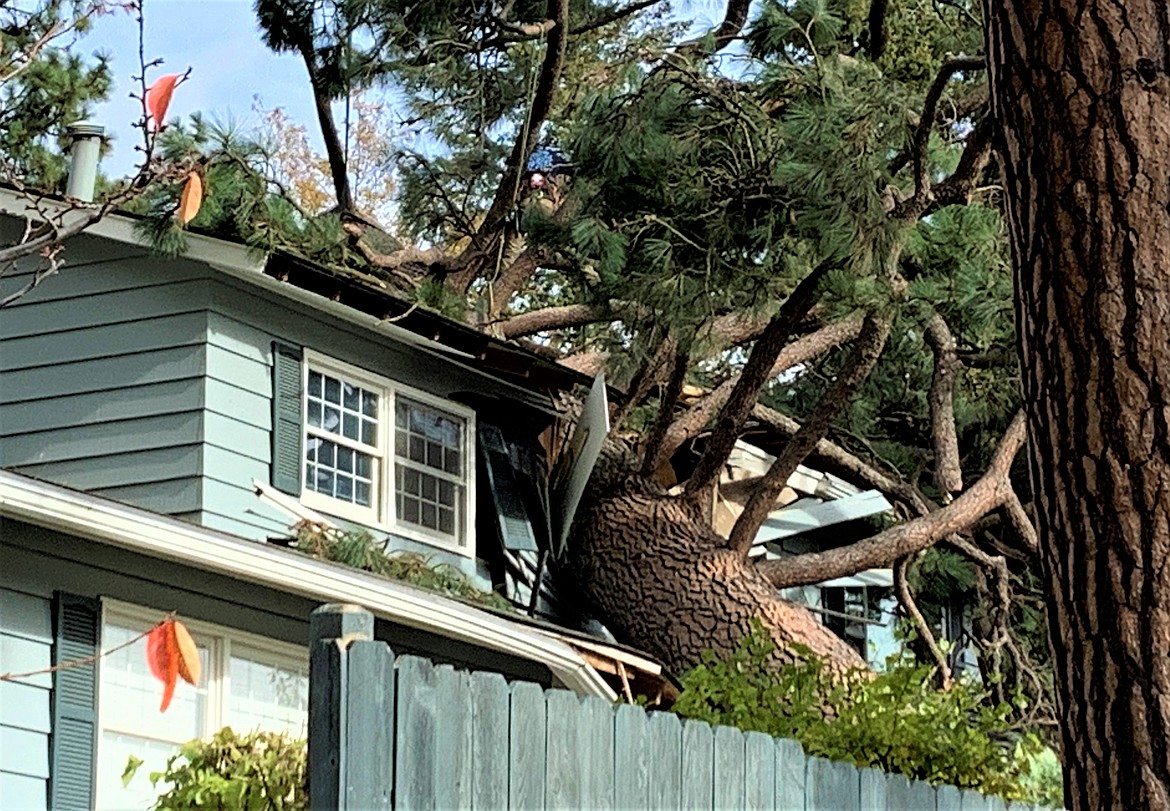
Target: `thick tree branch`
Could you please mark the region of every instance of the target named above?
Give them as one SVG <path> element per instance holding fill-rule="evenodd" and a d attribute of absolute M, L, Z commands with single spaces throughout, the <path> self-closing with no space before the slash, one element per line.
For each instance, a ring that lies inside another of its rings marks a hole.
<path fill-rule="evenodd" d="M 548 31 L 545 55 L 526 119 L 509 155 L 491 205 L 479 230 L 479 234 L 493 237 L 508 216 L 517 200 L 524 166 L 552 105 L 567 51 L 568 35 L 569 0 L 548 0 L 548 18 L 552 24 Z"/>
<path fill-rule="evenodd" d="M 864 318 L 864 311 L 858 310 L 849 315 L 791 343 L 783 349 L 768 373 L 769 380 L 800 364 L 805 363 L 855 338 L 860 334 Z M 724 381 L 689 409 L 671 425 L 658 454 L 658 464 L 671 456 L 686 442 L 698 435 L 724 406 L 739 379 L 738 374 Z"/>
<path fill-rule="evenodd" d="M 950 177 L 932 187 L 928 186 L 922 194 L 917 193 L 895 206 L 889 216 L 910 222 L 945 206 L 966 203 L 978 185 L 979 177 L 990 160 L 994 122 L 988 115 L 976 124 L 968 137 L 957 167 Z"/>
<path fill-rule="evenodd" d="M 1026 429 L 1023 414 L 1018 412 L 1002 439 L 984 476 L 951 503 L 934 512 L 900 524 L 861 541 L 832 550 L 761 562 L 757 568 L 777 589 L 811 584 L 881 566 L 929 547 L 940 540 L 961 531 L 990 511 L 1001 507 L 1011 491 L 1010 470 L 1014 458 L 1026 439 Z"/>
<path fill-rule="evenodd" d="M 932 446 L 934 454 L 934 473 L 939 492 L 951 495 L 961 492 L 963 486 L 961 465 L 954 411 L 954 393 L 957 375 L 961 368 L 957 355 L 955 338 L 945 320 L 937 312 L 928 323 L 924 336 L 934 355 L 934 366 L 928 398 L 930 413 Z"/>
<path fill-rule="evenodd" d="M 720 412 L 711 436 L 693 474 L 685 486 L 685 493 L 691 497 L 707 491 L 717 479 L 738 438 L 762 387 L 769 378 L 772 368 L 798 322 L 805 317 L 817 300 L 821 283 L 831 266 L 825 261 L 819 265 L 802 280 L 784 302 L 754 346 L 745 365 Z"/>
<path fill-rule="evenodd" d="M 674 361 L 666 387 L 659 403 L 658 410 L 643 452 L 642 475 L 649 476 L 654 472 L 658 449 L 673 419 L 673 412 L 681 393 L 689 366 L 690 355 L 683 347 L 677 347 L 674 354 Z"/>
<path fill-rule="evenodd" d="M 889 4 L 888 0 L 871 0 L 867 19 L 866 40 L 866 51 L 871 60 L 877 60 L 883 55 L 887 41 L 886 22 L 886 16 Z"/>
<path fill-rule="evenodd" d="M 578 304 L 554 306 L 530 311 L 512 316 L 506 320 L 494 324 L 493 328 L 500 337 L 510 340 L 552 330 L 576 327 L 634 317 L 643 312 L 644 308 L 629 302 L 611 301 L 604 304 Z"/>
<path fill-rule="evenodd" d="M 946 60 L 942 65 L 927 93 L 918 125 L 913 134 L 910 149 L 910 159 L 913 167 L 914 185 L 914 195 L 917 197 L 925 195 L 929 186 L 926 162 L 926 153 L 930 135 L 934 128 L 939 104 L 947 84 L 956 73 L 983 69 L 986 63 L 982 57 L 959 56 Z"/>
<path fill-rule="evenodd" d="M 495 319 L 506 309 L 513 295 L 527 283 L 541 266 L 542 252 L 537 248 L 529 246 L 507 267 L 503 269 L 499 277 L 491 284 L 489 318 Z"/>
<path fill-rule="evenodd" d="M 1038 557 L 1040 553 L 1040 549 L 1037 531 L 1031 519 L 1028 515 L 1017 493 L 1013 490 L 1007 496 L 1003 505 L 1003 511 L 1013 529 L 1029 553 Z"/>
<path fill-rule="evenodd" d="M 797 467 L 810 453 L 828 430 L 834 418 L 839 414 L 869 375 L 881 354 L 889 334 L 890 324 L 888 320 L 871 314 L 866 320 L 848 363 L 821 397 L 809 418 L 787 442 L 757 486 L 735 523 L 728 537 L 728 546 L 746 559 L 760 527 L 774 507 L 776 499 Z"/>
<path fill-rule="evenodd" d="M 715 30 L 702 37 L 682 44 L 675 51 L 676 55 L 690 57 L 704 57 L 714 55 L 739 37 L 747 21 L 751 0 L 729 0 L 723 20 Z"/>
<path fill-rule="evenodd" d="M 301 55 L 309 76 L 318 121 L 325 146 L 327 158 L 337 200 L 338 210 L 344 214 L 352 214 L 356 213 L 348 172 L 348 167 L 340 137 L 334 120 L 331 103 L 332 99 L 327 92 L 321 77 L 317 64 L 317 56 L 310 41 L 304 41 L 299 49 Z"/>

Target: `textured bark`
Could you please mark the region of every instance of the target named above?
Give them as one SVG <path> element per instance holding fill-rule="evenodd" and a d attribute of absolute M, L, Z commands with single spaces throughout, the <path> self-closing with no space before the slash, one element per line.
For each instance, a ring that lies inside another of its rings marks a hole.
<path fill-rule="evenodd" d="M 800 644 L 842 666 L 865 666 L 856 652 L 819 622 L 807 609 L 778 598 L 775 590 L 746 560 L 727 548 L 688 499 L 673 497 L 646 479 L 631 472 L 638 462 L 609 448 L 598 467 L 575 519 L 567 569 L 585 601 L 619 640 L 636 646 L 659 658 L 672 671 L 680 674 L 697 663 L 703 650 L 730 652 L 750 630 L 753 617 L 761 620 L 778 646 L 778 660 L 791 660 L 791 645 Z"/>
<path fill-rule="evenodd" d="M 884 348 L 890 329 L 889 321 L 871 314 L 867 319 L 846 367 L 838 375 L 822 396 L 808 419 L 795 434 L 791 436 L 755 489 L 729 534 L 728 546 L 746 558 L 758 531 L 775 505 L 776 500 L 792 474 L 824 436 L 834 420 L 868 377 Z"/>
<path fill-rule="evenodd" d="M 942 316 L 935 314 L 927 325 L 925 336 L 934 356 L 932 380 L 928 398 L 930 410 L 932 447 L 934 453 L 935 479 L 941 493 L 953 494 L 962 490 L 963 484 L 954 409 L 954 391 L 957 375 L 962 366 L 958 359 L 955 338 Z"/>
<path fill-rule="evenodd" d="M 1002 439 L 984 476 L 954 501 L 938 510 L 892 527 L 866 539 L 826 551 L 762 562 L 755 567 L 777 588 L 811 584 L 852 574 L 865 569 L 888 565 L 895 560 L 925 549 L 942 539 L 964 530 L 987 513 L 1000 507 L 1012 491 L 1009 475 L 1012 461 L 1025 440 L 1026 432 L 1023 416 L 1017 415 Z"/>
<path fill-rule="evenodd" d="M 1163 0 L 1092 2 L 1085 0 L 986 0 L 985 7 L 994 114 L 1002 126 L 1002 152 L 1015 271 L 1017 332 L 1031 442 L 1031 463 L 1062 728 L 1067 803 L 1071 809 L 1170 809 L 1170 468 L 1170 290 L 1166 265 L 1170 247 L 1170 6 Z"/>
<path fill-rule="evenodd" d="M 817 357 L 857 337 L 864 321 L 864 313 L 859 310 L 791 343 L 782 350 L 768 373 L 768 379 L 774 378 L 793 367 Z M 677 419 L 670 427 L 658 453 L 657 463 L 661 464 L 670 457 L 687 441 L 696 437 L 725 405 L 740 377 L 736 376 L 727 379 Z"/>
<path fill-rule="evenodd" d="M 786 345 L 794 329 L 817 302 L 821 282 L 830 270 L 828 264 L 821 264 L 812 270 L 788 296 L 754 345 L 742 371 L 736 380 L 718 416 L 710 438 L 685 488 L 687 494 L 693 497 L 705 492 L 715 483 L 735 444 L 765 382 L 769 379 L 773 365 Z"/>

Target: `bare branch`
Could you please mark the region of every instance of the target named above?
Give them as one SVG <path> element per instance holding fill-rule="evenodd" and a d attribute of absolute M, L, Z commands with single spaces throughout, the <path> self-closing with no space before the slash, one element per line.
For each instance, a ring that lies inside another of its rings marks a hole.
<path fill-rule="evenodd" d="M 1023 414 L 1018 412 L 1002 439 L 984 476 L 951 503 L 934 512 L 895 526 L 868 538 L 836 549 L 761 562 L 757 568 L 777 589 L 811 584 L 881 566 L 929 547 L 940 540 L 961 531 L 990 511 L 1002 506 L 1011 491 L 1009 475 L 1013 459 L 1026 440 L 1026 428 Z"/>
<path fill-rule="evenodd" d="M 920 638 L 938 667 L 943 690 L 949 690 L 953 683 L 953 673 L 948 661 L 938 644 L 932 629 L 917 606 L 910 589 L 906 576 L 909 558 L 901 558 L 894 566 L 894 590 L 899 603 L 914 626 Z"/>
<path fill-rule="evenodd" d="M 829 271 L 830 264 L 824 261 L 814 269 L 797 286 L 784 302 L 754 346 L 745 365 L 720 412 L 713 432 L 693 474 L 685 486 L 685 494 L 692 497 L 709 489 L 715 481 L 732 450 L 755 403 L 761 388 L 768 379 L 773 365 L 786 344 L 796 324 L 809 312 L 819 296 L 820 283 Z"/>
<path fill-rule="evenodd" d="M 684 43 L 677 48 L 675 52 L 678 56 L 699 57 L 710 56 L 721 50 L 739 37 L 747 21 L 751 0 L 728 0 L 723 21 L 714 31 L 700 38 Z"/>
<path fill-rule="evenodd" d="M 1037 531 L 1031 519 L 1028 515 L 1017 493 L 1013 489 L 1004 500 L 1003 511 L 1012 527 L 1028 551 L 1035 556 L 1039 556 L 1040 548 Z"/>
<path fill-rule="evenodd" d="M 956 342 L 948 325 L 941 315 L 936 313 L 928 323 L 924 336 L 934 355 L 934 366 L 928 398 L 930 413 L 935 478 L 940 492 L 950 495 L 960 492 L 963 486 L 962 475 L 954 410 L 954 392 L 957 374 L 962 367 L 957 357 Z"/>
<path fill-rule="evenodd" d="M 890 324 L 887 319 L 870 314 L 866 321 L 846 367 L 821 397 L 809 418 L 787 442 L 757 486 L 735 523 L 728 537 L 728 546 L 746 559 L 759 529 L 775 505 L 776 499 L 792 474 L 823 437 L 833 421 L 868 377 L 880 356 L 889 334 Z"/>
<path fill-rule="evenodd" d="M 857 337 L 865 320 L 863 311 L 857 310 L 849 315 L 791 343 L 782 350 L 768 373 L 769 380 L 798 365 L 809 361 Z M 670 427 L 658 454 L 658 464 L 673 455 L 681 445 L 698 435 L 726 403 L 739 379 L 738 375 L 725 380 L 674 422 Z"/>
<path fill-rule="evenodd" d="M 510 339 L 532 335 L 551 330 L 584 326 L 589 324 L 613 321 L 638 314 L 641 310 L 639 306 L 626 302 L 611 301 L 605 304 L 577 304 L 548 307 L 515 315 L 504 321 L 496 323 L 492 326 L 503 339 Z"/>
<path fill-rule="evenodd" d="M 926 152 L 930 134 L 934 128 L 939 103 L 946 86 L 956 73 L 985 69 L 985 60 L 981 57 L 958 56 L 947 60 L 942 65 L 926 95 L 918 125 L 912 136 L 910 154 L 914 177 L 914 196 L 919 197 L 925 195 L 929 185 L 927 175 Z"/>

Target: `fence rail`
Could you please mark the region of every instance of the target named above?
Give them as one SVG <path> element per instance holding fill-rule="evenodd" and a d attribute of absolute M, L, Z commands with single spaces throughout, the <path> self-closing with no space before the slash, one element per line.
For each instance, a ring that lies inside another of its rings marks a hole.
<path fill-rule="evenodd" d="M 315 810 L 430 809 L 756 809 L 774 811 L 1032 811 L 1041 807 L 1014 803 L 949 786 L 938 787 L 883 772 L 805 755 L 798 742 L 653 712 L 523 682 L 507 683 L 500 674 L 458 671 L 413 656 L 394 657 L 386 644 L 372 641 L 373 617 L 357 607 L 330 605 L 313 612 L 310 666 L 309 753 L 311 807 Z"/>

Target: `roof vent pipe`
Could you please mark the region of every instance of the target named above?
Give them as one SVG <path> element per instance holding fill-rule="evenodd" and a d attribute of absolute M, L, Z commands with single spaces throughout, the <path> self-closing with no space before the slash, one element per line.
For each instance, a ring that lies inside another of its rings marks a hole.
<path fill-rule="evenodd" d="M 98 164 L 105 127 L 89 122 L 82 121 L 68 125 L 66 131 L 72 143 L 71 150 L 71 162 L 66 191 L 66 196 L 86 202 L 92 202 L 94 198 Z"/>

